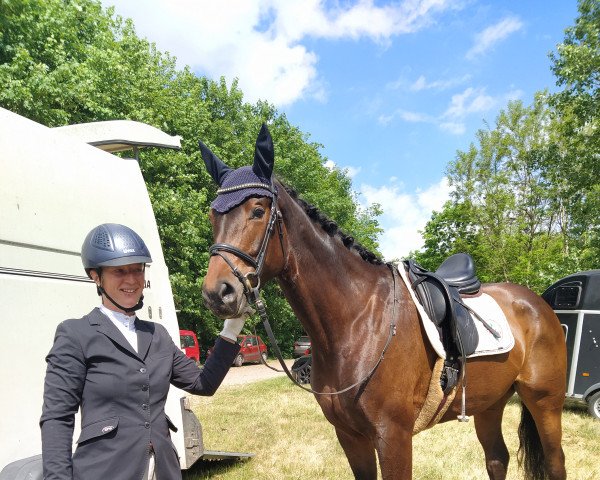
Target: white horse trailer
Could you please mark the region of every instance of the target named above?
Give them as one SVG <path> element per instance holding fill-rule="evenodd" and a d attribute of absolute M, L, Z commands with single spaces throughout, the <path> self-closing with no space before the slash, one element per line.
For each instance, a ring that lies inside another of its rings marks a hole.
<path fill-rule="evenodd" d="M 146 242 L 154 260 L 147 268 L 144 307 L 137 313 L 140 318 L 164 324 L 175 342 L 179 345 L 179 329 L 168 275 L 153 211 L 138 163 L 135 159 L 124 159 L 107 152 L 131 149 L 135 151 L 144 146 L 180 148 L 180 140 L 145 124 L 127 121 L 105 122 L 52 129 L 0 108 L 0 303 L 3 346 L 0 350 L 1 383 L 0 410 L 4 414 L 0 426 L 0 480 L 31 479 L 41 478 L 41 444 L 39 424 L 41 413 L 46 356 L 52 344 L 56 326 L 64 319 L 82 316 L 100 303 L 92 282 L 85 275 L 80 258 L 80 248 L 85 235 L 95 226 L 102 223 L 121 223 L 133 228 Z M 179 453 L 182 469 L 188 469 L 197 459 L 246 458 L 248 454 L 208 451 L 204 449 L 200 424 L 189 408 L 189 396 L 184 392 L 171 386 L 166 406 L 167 413 L 179 430 L 171 437 Z"/>

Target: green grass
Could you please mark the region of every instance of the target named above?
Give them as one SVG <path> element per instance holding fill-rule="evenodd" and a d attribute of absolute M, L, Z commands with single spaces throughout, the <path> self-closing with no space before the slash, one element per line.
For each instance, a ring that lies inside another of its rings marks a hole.
<path fill-rule="evenodd" d="M 337 441 L 333 428 L 326 420 L 313 396 L 295 386 L 283 377 L 242 386 L 222 387 L 214 397 L 194 399 L 195 411 L 203 425 L 205 449 L 255 453 L 254 458 L 244 462 L 210 462 L 200 463 L 183 475 L 185 480 L 218 479 L 230 480 L 253 479 L 353 479 L 347 460 Z M 414 442 L 413 478 L 417 480 L 479 480 L 487 478 L 481 449 L 472 422 L 465 424 L 454 422 L 439 425 L 416 436 Z M 589 417 L 584 408 L 572 407 L 565 410 L 563 417 L 563 446 L 566 456 L 568 479 L 573 480 L 600 480 L 600 422 Z M 511 455 L 508 480 L 523 479 L 522 472 L 517 468 L 516 451 L 518 446 L 517 427 L 520 416 L 519 400 L 511 400 L 506 408 L 503 424 L 504 435 Z"/>

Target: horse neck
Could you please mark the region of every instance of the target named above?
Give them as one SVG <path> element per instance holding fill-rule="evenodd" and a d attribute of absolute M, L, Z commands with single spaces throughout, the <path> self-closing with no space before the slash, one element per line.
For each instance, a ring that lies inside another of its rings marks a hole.
<path fill-rule="evenodd" d="M 389 268 L 384 265 L 375 265 L 363 260 L 357 252 L 344 246 L 340 238 L 326 233 L 320 224 L 310 219 L 301 206 L 286 193 L 280 194 L 280 206 L 286 231 L 285 241 L 287 256 L 285 269 L 278 277 L 279 283 L 289 303 L 315 345 L 321 343 L 325 349 L 337 341 L 344 342 L 348 335 L 368 335 L 373 329 L 387 323 L 389 319 L 383 317 L 392 298 L 393 281 Z"/>

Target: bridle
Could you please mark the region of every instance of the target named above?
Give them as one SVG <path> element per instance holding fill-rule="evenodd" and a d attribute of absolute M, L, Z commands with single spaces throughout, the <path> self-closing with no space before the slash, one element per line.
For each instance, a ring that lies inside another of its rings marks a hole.
<path fill-rule="evenodd" d="M 340 390 L 331 392 L 319 392 L 301 385 L 293 376 L 284 361 L 270 325 L 263 300 L 260 296 L 260 274 L 264 266 L 265 258 L 270 238 L 277 224 L 283 257 L 286 258 L 283 237 L 283 217 L 277 207 L 277 191 L 274 186 L 261 183 L 247 183 L 236 186 L 218 189 L 217 194 L 227 193 L 248 188 L 257 188 L 269 191 L 273 196 L 270 215 L 258 254 L 255 258 L 232 245 L 225 243 L 215 243 L 208 249 L 211 256 L 218 255 L 223 259 L 243 286 L 248 302 L 257 309 L 272 346 L 283 370 L 293 383 L 305 390 L 316 395 L 338 395 L 346 392 L 360 385 L 365 385 L 375 372 L 382 361 L 396 331 L 395 317 L 398 300 L 397 296 L 396 271 L 394 265 L 388 264 L 392 272 L 393 286 L 392 312 L 390 324 L 389 333 L 382 351 L 377 361 L 364 377 L 358 381 Z M 222 252 L 231 253 L 252 266 L 254 270 L 243 275 L 237 268 Z M 261 363 L 273 370 L 281 371 L 266 364 L 261 356 Z"/>
<path fill-rule="evenodd" d="M 281 213 L 277 207 L 277 191 L 273 185 L 269 185 L 256 182 L 258 183 L 247 183 L 236 186 L 218 189 L 217 194 L 229 193 L 234 191 L 251 188 L 257 188 L 269 191 L 273 196 L 269 220 L 258 253 L 255 258 L 245 252 L 234 246 L 226 243 L 218 243 L 214 244 L 208 249 L 211 256 L 217 255 L 221 257 L 231 269 L 233 273 L 243 285 L 245 295 L 250 302 L 254 294 L 253 291 L 257 293 L 260 288 L 260 275 L 263 269 L 265 261 L 266 253 L 275 225 L 277 225 L 282 251 L 285 259 L 285 253 L 283 243 L 283 230 Z M 227 252 L 236 256 L 254 268 L 254 271 L 249 272 L 244 275 L 237 268 L 222 252 Z"/>

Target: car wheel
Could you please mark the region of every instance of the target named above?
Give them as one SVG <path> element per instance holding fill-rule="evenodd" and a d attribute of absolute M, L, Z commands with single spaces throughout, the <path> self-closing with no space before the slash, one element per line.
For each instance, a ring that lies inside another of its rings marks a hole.
<path fill-rule="evenodd" d="M 310 384 L 311 368 L 312 360 L 311 356 L 307 355 L 299 358 L 295 361 L 291 368 L 294 379 L 300 384 Z"/>
<path fill-rule="evenodd" d="M 599 391 L 595 393 L 588 399 L 588 411 L 594 418 L 599 419 L 600 419 L 600 391 Z"/>
<path fill-rule="evenodd" d="M 268 356 L 266 352 L 262 352 L 261 354 L 262 360 L 261 364 L 262 363 L 266 363 L 265 364 L 267 363 Z"/>
<path fill-rule="evenodd" d="M 238 354 L 234 361 L 233 365 L 237 367 L 241 367 L 243 365 L 244 359 L 242 354 Z"/>
<path fill-rule="evenodd" d="M 303 368 L 298 371 L 298 376 L 297 374 L 298 379 L 297 381 L 301 384 L 310 384 L 311 365 L 308 361 L 307 363 Z"/>

